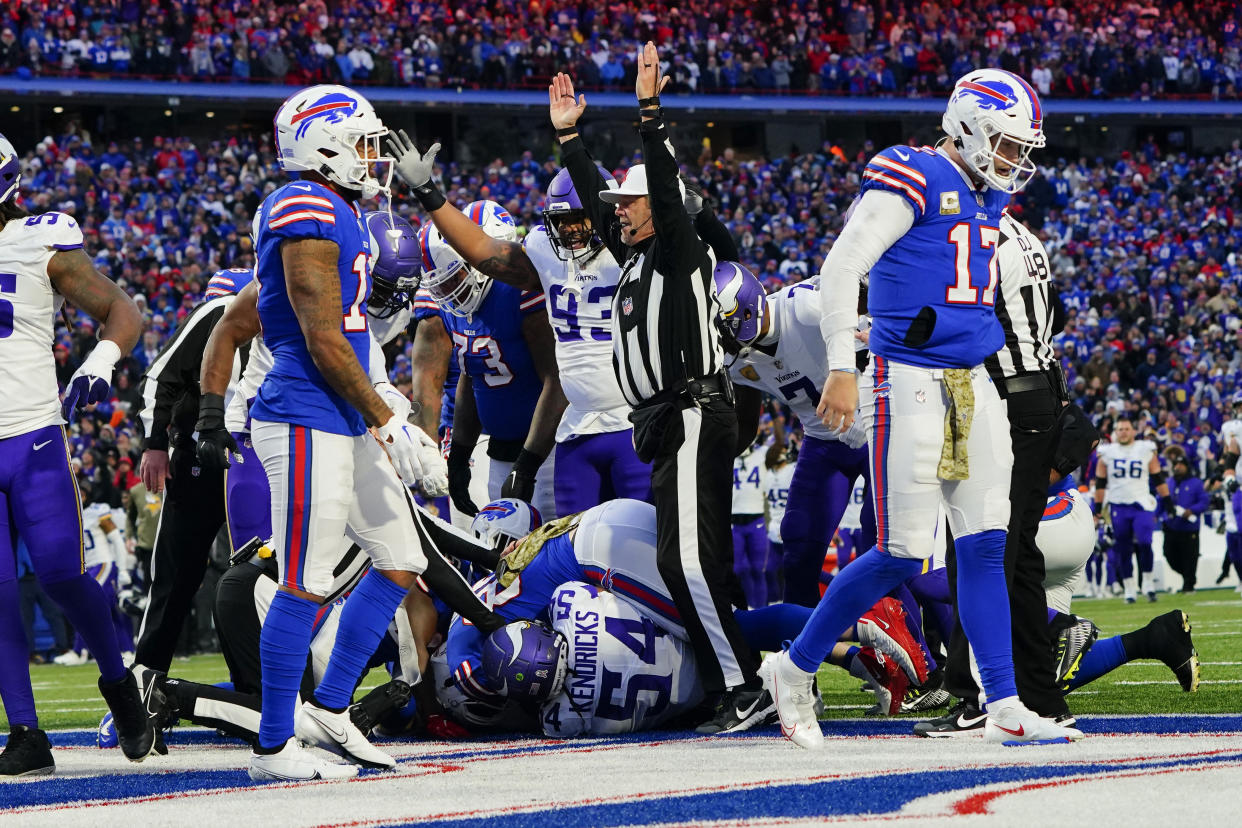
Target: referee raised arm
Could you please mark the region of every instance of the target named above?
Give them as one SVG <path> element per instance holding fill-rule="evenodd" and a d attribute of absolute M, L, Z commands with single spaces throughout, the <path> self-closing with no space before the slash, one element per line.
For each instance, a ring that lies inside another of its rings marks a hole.
<path fill-rule="evenodd" d="M 756 675 L 757 664 L 734 619 L 731 597 L 737 592 L 732 563 L 731 474 L 737 429 L 731 384 L 722 369 L 723 356 L 715 323 L 719 305 L 712 287 L 715 256 L 699 235 L 683 204 L 684 194 L 657 96 L 668 78 L 661 78 L 657 49 L 649 41 L 640 54 L 636 90 L 642 120 L 639 130 L 646 164 L 632 166 L 619 189 L 607 189 L 575 128 L 586 105 L 585 96 L 575 96 L 571 78 L 560 73 L 549 88 L 551 117 L 562 145 L 564 163 L 597 231 L 623 268 L 612 309 L 613 363 L 622 392 L 630 405 L 638 458 L 653 465 L 653 492 L 657 515 L 657 555 L 659 568 L 690 636 L 706 691 L 720 698 L 714 716 L 697 729 L 704 734 L 746 729 L 763 719 L 773 706 Z M 599 200 L 585 197 L 599 191 Z"/>

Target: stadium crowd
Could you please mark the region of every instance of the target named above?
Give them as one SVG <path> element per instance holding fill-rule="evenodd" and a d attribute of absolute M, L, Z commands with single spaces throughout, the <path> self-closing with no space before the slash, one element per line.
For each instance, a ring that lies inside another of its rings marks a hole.
<path fill-rule="evenodd" d="M 1053 159 L 1012 208 L 1044 235 L 1066 309 L 1066 330 L 1057 340 L 1073 395 L 1096 419 L 1109 421 L 1121 412 L 1140 415 L 1162 448 L 1180 444 L 1208 475 L 1232 392 L 1242 383 L 1242 316 L 1238 302 L 1242 265 L 1234 253 L 1242 239 L 1242 215 L 1237 212 L 1242 145 L 1211 157 L 1165 154 L 1151 141 L 1113 158 Z M 78 218 L 97 266 L 131 293 L 148 321 L 142 341 L 118 370 L 113 399 L 84 420 L 73 441 L 84 487 L 103 487 L 114 504 L 135 482 L 140 442 L 132 412 L 139 408 L 138 382 L 178 323 L 202 297 L 206 279 L 219 268 L 252 265 L 249 220 L 264 194 L 281 182 L 267 136 L 196 144 L 186 136 L 104 143 L 71 125 L 63 136 L 46 138 L 26 154 L 23 198 L 30 211 L 62 210 Z M 730 149 L 686 161 L 687 172 L 701 181 L 740 246 L 742 259 L 770 289 L 816 275 L 856 193 L 864 162 L 877 149 L 868 143 L 850 154 L 833 145 L 794 157 L 744 159 Z M 502 203 L 526 229 L 539 223 L 543 190 L 557 170 L 556 160 L 527 153 L 509 163 L 501 159 L 469 169 L 447 161 L 439 173 L 446 192 L 460 206 L 483 194 Z M 94 341 L 94 325 L 81 313 L 71 334 L 62 325 L 55 350 L 59 380 L 66 382 Z M 390 351 L 398 386 L 409 382 L 409 340 L 403 337 Z M 399 209 L 417 225 L 418 210 L 403 202 Z"/>
<path fill-rule="evenodd" d="M 23 0 L 0 8 L 0 73 L 109 77 L 135 76 L 202 80 L 488 88 L 543 87 L 557 68 L 568 67 L 584 88 L 628 88 L 634 84 L 636 46 L 652 38 L 671 56 L 672 91 L 722 93 L 745 90 L 891 96 L 942 94 L 970 68 L 996 66 L 1029 77 L 1043 97 L 1207 97 L 1237 99 L 1241 65 L 1235 4 L 1218 0 L 1203 2 L 1037 2 L 805 0 L 757 4 L 739 0 L 696 1 L 682 4 L 549 0 L 539 3 L 426 0 L 325 0 L 194 3 L 189 0 Z"/>

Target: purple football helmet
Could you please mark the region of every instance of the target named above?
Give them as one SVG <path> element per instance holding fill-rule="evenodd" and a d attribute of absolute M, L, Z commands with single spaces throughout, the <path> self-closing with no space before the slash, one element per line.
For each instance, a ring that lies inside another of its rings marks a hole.
<path fill-rule="evenodd" d="M 374 257 L 371 272 L 373 286 L 368 302 L 368 314 L 378 319 L 387 319 L 408 306 L 420 283 L 422 256 L 416 231 L 407 220 L 386 211 L 370 211 L 364 217 L 370 236 L 370 247 Z"/>
<path fill-rule="evenodd" d="M 542 216 L 554 253 L 563 261 L 572 261 L 581 265 L 593 258 L 603 247 L 603 243 L 593 228 L 574 187 L 568 169 L 562 168 L 554 177 L 548 185 Z M 616 187 L 615 178 L 601 167 L 597 167 L 609 190 Z"/>
<path fill-rule="evenodd" d="M 21 164 L 15 148 L 4 136 L 0 134 L 0 203 L 8 202 L 16 197 L 21 180 Z"/>
<path fill-rule="evenodd" d="M 489 635 L 482 645 L 483 681 L 488 688 L 509 698 L 541 703 L 556 695 L 563 685 L 567 671 L 568 645 L 565 636 L 550 627 L 526 620 L 510 623 Z"/>
<path fill-rule="evenodd" d="M 767 310 L 766 295 L 761 283 L 747 268 L 736 262 L 718 262 L 713 274 L 715 287 L 721 308 L 720 321 L 727 334 L 743 345 L 750 345 L 762 334 Z"/>

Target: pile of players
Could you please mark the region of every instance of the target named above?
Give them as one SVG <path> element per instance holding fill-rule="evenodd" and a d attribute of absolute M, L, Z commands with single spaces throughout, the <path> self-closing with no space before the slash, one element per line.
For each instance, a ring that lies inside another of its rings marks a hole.
<path fill-rule="evenodd" d="M 616 286 L 624 266 L 601 244 L 582 203 L 610 193 L 578 193 L 564 172 L 549 187 L 543 223 L 521 237 L 511 217 L 494 201 L 448 206 L 434 181 L 437 144 L 420 153 L 403 131 L 392 135 L 363 96 L 342 86 L 303 89 L 284 102 L 275 117 L 280 164 L 298 177 L 270 194 L 253 217 L 257 263 L 252 281 L 237 275 L 206 347 L 200 377 L 196 458 L 203 469 L 228 468 L 225 501 L 235 562 L 218 590 L 216 611 L 233 689 L 191 684 L 137 664 L 125 671 L 112 625 L 90 624 L 109 608 L 97 582 L 81 571 L 81 530 L 62 519 L 79 511 L 71 477 L 35 511 L 25 505 L 28 465 L 17 464 L 3 488 L 14 530 L 31 539 L 59 519 L 60 545 L 35 554 L 35 568 L 53 598 L 77 606 L 74 621 L 98 661 L 112 719 L 100 730 L 136 762 L 164 749 L 161 728 L 182 719 L 233 732 L 253 745 L 249 774 L 256 780 L 338 779 L 396 763 L 366 736 L 418 728 L 458 736 L 462 727 L 529 728 L 564 737 L 698 723 L 709 716 L 682 618 L 657 565 L 650 468 L 636 457 L 627 406 L 610 365 Z M 818 410 L 829 386 L 867 360 L 868 306 L 849 297 L 848 372 L 825 341 L 823 308 L 839 300 L 816 283 L 796 284 L 769 297 L 746 267 L 720 259 L 713 289 L 738 394 L 740 429 L 752 442 L 764 392 L 780 401 L 803 425 L 799 453 L 774 452 L 773 464 L 790 466 L 784 517 L 784 602 L 736 610 L 737 620 L 753 649 L 778 653 L 760 672 L 771 695 L 735 723 L 738 730 L 779 717 L 785 734 L 807 748 L 823 744 L 814 706 L 813 675 L 823 661 L 843 668 L 875 689 L 878 713 L 933 709 L 948 702 L 925 631 L 950 639 L 953 609 L 944 568 L 923 566 L 943 532 L 935 498 L 930 523 L 875 595 L 874 563 L 887 560 L 900 517 L 864 498 L 859 556 L 842 569 L 866 581 L 841 608 L 832 591 L 819 603 L 820 566 L 857 478 L 888 488 L 888 438 L 871 414 L 855 419 L 857 390 L 844 418 Z M 132 304 L 80 256 L 81 234 L 67 215 L 24 216 L 13 202 L 17 153 L 2 142 L 0 259 L 41 289 L 18 285 L 11 339 L 31 356 L 0 360 L 6 400 L 0 448 L 57 472 L 60 450 L 38 453 L 49 441 L 64 442 L 63 419 L 106 394 L 112 365 L 138 338 Z M 1128 636 L 1098 641 L 1094 626 L 1069 614 L 1068 589 L 1095 545 L 1089 513 L 1068 474 L 1051 481 L 1046 531 L 1065 530 L 1046 580 L 1061 685 L 1068 690 L 1131 658 L 1162 658 L 1192 690 L 1199 671 L 1184 614 L 1175 612 Z M 51 369 L 50 310 L 62 295 L 103 321 L 103 339 L 75 376 L 62 406 L 39 399 L 36 419 L 10 390 Z M 46 736 L 37 727 L 29 684 L 7 677 L 0 689 L 14 731 L 0 760 L 2 773 L 48 772 L 54 767 Z M 382 345 L 414 322 L 414 400 L 388 383 Z M 363 213 L 360 201 L 391 198 L 394 174 L 420 198 L 429 219 L 418 231 L 386 209 Z M 366 669 L 387 664 L 393 679 L 355 704 L 352 699 Z M 984 719 L 1031 723 L 1014 705 L 951 730 L 979 733 Z M 1037 719 L 1033 738 L 1081 738 L 1068 724 Z M 802 659 L 814 651 L 810 680 L 795 677 L 783 643 Z M 964 505 L 946 496 L 960 554 Z M 684 207 L 693 216 L 712 205 L 690 185 Z M 871 376 L 881 408 L 899 380 Z M 447 493 L 451 523 L 421 504 Z M 306 746 L 324 747 L 348 763 L 329 761 Z"/>

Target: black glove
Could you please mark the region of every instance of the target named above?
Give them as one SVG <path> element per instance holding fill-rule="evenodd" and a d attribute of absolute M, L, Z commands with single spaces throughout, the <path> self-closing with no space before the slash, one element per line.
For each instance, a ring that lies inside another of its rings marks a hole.
<path fill-rule="evenodd" d="M 521 500 L 529 504 L 533 500 L 535 489 L 535 480 L 537 472 L 544 459 L 536 453 L 523 448 L 516 459 L 511 471 L 502 485 L 501 497 Z"/>
<path fill-rule="evenodd" d="M 1083 411 L 1076 404 L 1070 403 L 1062 408 L 1059 417 L 1062 429 L 1055 452 L 1053 467 L 1062 477 L 1067 476 L 1087 463 L 1091 453 L 1100 438 L 1100 434 Z"/>
<path fill-rule="evenodd" d="M 479 509 L 473 502 L 469 493 L 469 485 L 471 480 L 470 457 L 474 447 L 465 445 L 461 443 L 451 443 L 447 459 L 448 481 L 448 492 L 453 505 L 461 512 L 466 515 L 472 517 L 478 513 Z"/>
<path fill-rule="evenodd" d="M 224 399 L 222 395 L 209 393 L 202 395 L 199 407 L 199 417 L 195 429 L 198 433 L 197 456 L 200 466 L 206 469 L 221 470 L 230 467 L 230 454 L 239 450 L 235 440 L 225 427 L 224 416 Z"/>

